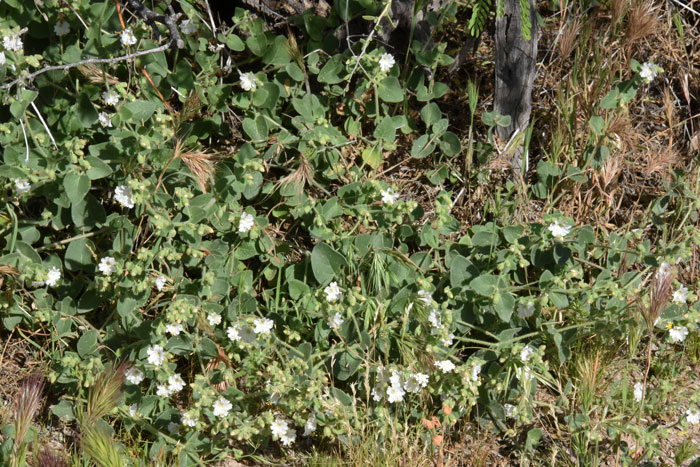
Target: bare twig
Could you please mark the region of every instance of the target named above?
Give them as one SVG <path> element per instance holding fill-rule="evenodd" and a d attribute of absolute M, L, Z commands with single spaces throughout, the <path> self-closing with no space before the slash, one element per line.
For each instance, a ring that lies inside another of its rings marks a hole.
<path fill-rule="evenodd" d="M 21 127 L 24 137 L 25 144 L 26 150 L 25 165 L 28 164 L 29 156 L 29 150 L 28 141 L 25 128 L 24 123 L 22 118 L 18 119 L 20 120 Z"/>
<path fill-rule="evenodd" d="M 183 49 L 184 45 L 184 42 L 181 38 L 178 30 L 176 24 L 179 14 L 173 15 L 168 15 L 158 14 L 148 8 L 139 1 L 137 0 L 125 0 L 127 4 L 135 10 L 138 16 L 142 18 L 154 31 L 157 37 L 159 38 L 160 34 L 154 22 L 158 22 L 164 24 L 169 30 L 171 37 L 169 45 L 173 48 Z"/>
<path fill-rule="evenodd" d="M 61 70 L 66 71 L 73 68 L 90 64 L 113 64 L 146 55 L 163 51 L 169 49 L 171 44 L 164 44 L 164 45 L 151 49 L 140 51 L 125 55 L 106 59 L 97 58 L 93 59 L 88 59 L 64 65 L 56 65 L 48 66 L 27 75 L 18 78 L 4 85 L 0 86 L 0 90 L 4 90 L 8 89 L 22 81 L 32 81 L 35 77 L 47 72 Z"/>

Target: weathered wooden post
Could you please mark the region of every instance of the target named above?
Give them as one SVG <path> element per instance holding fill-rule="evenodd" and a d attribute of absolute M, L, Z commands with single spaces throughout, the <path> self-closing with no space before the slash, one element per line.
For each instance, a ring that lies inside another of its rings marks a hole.
<path fill-rule="evenodd" d="M 494 110 L 500 114 L 512 117 L 510 125 L 496 128 L 498 137 L 505 141 L 511 138 L 516 131 L 525 131 L 529 123 L 531 108 L 531 98 L 534 81 L 538 38 L 536 12 L 534 0 L 505 0 L 505 8 L 504 15 L 496 19 L 495 49 L 495 95 Z M 522 145 L 516 152 L 512 162 L 516 171 L 520 172 L 523 162 L 523 150 Z M 520 13 L 529 21 L 524 29 Z M 521 7 L 527 7 L 530 11 L 521 11 Z M 528 26 L 530 38 L 526 38 Z"/>

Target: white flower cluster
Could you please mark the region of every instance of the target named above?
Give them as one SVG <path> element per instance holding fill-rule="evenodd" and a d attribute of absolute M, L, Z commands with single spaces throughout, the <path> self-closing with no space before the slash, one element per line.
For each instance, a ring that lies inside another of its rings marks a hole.
<path fill-rule="evenodd" d="M 212 407 L 214 416 L 223 417 L 227 416 L 229 412 L 232 408 L 232 403 L 223 397 L 219 397 L 213 404 Z"/>
<path fill-rule="evenodd" d="M 271 423 L 270 428 L 273 435 L 277 437 L 281 441 L 283 445 L 288 446 L 296 440 L 296 432 L 293 427 L 289 427 L 289 422 L 285 419 L 281 417 L 278 417 Z"/>
<path fill-rule="evenodd" d="M 326 295 L 326 300 L 330 303 L 334 303 L 338 301 L 341 297 L 342 293 L 336 281 L 330 283 L 326 288 L 325 286 L 324 292 Z"/>
<path fill-rule="evenodd" d="M 643 383 L 641 382 L 636 382 L 634 386 L 634 397 L 637 402 L 641 402 L 642 400 L 644 388 L 643 387 Z"/>
<path fill-rule="evenodd" d="M 372 392 L 373 399 L 379 403 L 385 396 L 389 403 L 394 403 L 402 401 L 406 392 L 415 393 L 419 393 L 422 389 L 426 387 L 429 381 L 429 375 L 422 373 L 411 373 L 403 374 L 394 369 L 390 371 L 383 366 L 377 368 L 376 382 Z"/>
<path fill-rule="evenodd" d="M 379 62 L 380 69 L 382 72 L 386 72 L 390 70 L 395 64 L 395 61 L 394 56 L 388 53 L 385 53 L 380 57 Z"/>
<path fill-rule="evenodd" d="M 418 293 L 419 299 L 426 307 L 431 307 L 428 318 L 428 320 L 431 325 L 431 334 L 438 335 L 442 333 L 442 317 L 440 311 L 434 305 L 432 295 L 429 291 L 421 290 Z M 454 333 L 450 333 L 446 336 L 442 337 L 441 341 L 444 346 L 448 347 L 452 345 L 454 337 Z"/>
<path fill-rule="evenodd" d="M 680 304 L 684 304 L 687 302 L 688 296 L 689 293 L 688 288 L 683 285 L 682 285 L 675 291 L 674 292 L 672 298 L 673 303 Z"/>
<path fill-rule="evenodd" d="M 114 197 L 115 200 L 124 207 L 130 209 L 134 207 L 134 201 L 132 195 L 132 189 L 124 185 L 120 185 L 115 188 Z"/>
<path fill-rule="evenodd" d="M 184 381 L 180 375 L 176 373 L 176 374 L 169 376 L 167 384 L 157 386 L 157 395 L 161 397 L 169 397 L 174 394 L 184 389 L 185 385 Z"/>
<path fill-rule="evenodd" d="M 244 233 L 249 231 L 253 228 L 254 224 L 254 216 L 248 213 L 244 212 L 241 216 L 238 227 L 238 233 Z"/>
<path fill-rule="evenodd" d="M 563 223 L 559 220 L 556 221 L 549 225 L 548 229 L 551 233 L 553 237 L 561 241 L 565 236 L 569 234 L 572 228 L 572 227 L 567 225 Z"/>
<path fill-rule="evenodd" d="M 669 330 L 669 336 L 674 343 L 683 342 L 687 336 L 689 332 L 688 328 L 685 326 L 675 326 Z"/>
<path fill-rule="evenodd" d="M 164 275 L 160 275 L 156 278 L 155 283 L 156 288 L 158 291 L 162 291 L 166 285 L 167 279 Z"/>
<path fill-rule="evenodd" d="M 328 323 L 329 327 L 333 329 L 337 329 L 341 327 L 344 322 L 344 318 L 340 312 L 336 312 L 335 314 L 328 318 Z"/>
<path fill-rule="evenodd" d="M 20 37 L 16 34 L 11 34 L 3 37 L 3 46 L 6 50 L 18 52 L 23 49 L 23 43 Z"/>
<path fill-rule="evenodd" d="M 144 379 L 144 373 L 136 367 L 131 367 L 125 372 L 126 379 L 130 384 L 136 385 L 140 384 Z"/>
<path fill-rule="evenodd" d="M 98 120 L 102 127 L 112 127 L 112 124 L 111 115 L 103 111 L 98 114 Z"/>
<path fill-rule="evenodd" d="M 61 19 L 54 26 L 54 31 L 56 35 L 60 37 L 66 35 L 70 32 L 70 26 L 65 20 Z"/>
<path fill-rule="evenodd" d="M 267 318 L 258 318 L 253 321 L 252 327 L 246 324 L 236 324 L 227 328 L 227 335 L 231 341 L 235 342 L 240 341 L 246 343 L 250 343 L 255 342 L 257 335 L 268 336 L 274 327 L 274 321 Z"/>
<path fill-rule="evenodd" d="M 98 264 L 98 268 L 104 275 L 109 276 L 113 273 L 117 272 L 116 265 L 116 261 L 113 257 L 107 256 L 102 258 L 99 265 Z"/>
<path fill-rule="evenodd" d="M 103 92 L 101 96 L 105 104 L 114 106 L 118 104 L 119 100 L 119 96 L 114 90 L 110 89 L 111 90 L 105 91 Z"/>
<path fill-rule="evenodd" d="M 385 204 L 391 205 L 395 204 L 399 197 L 399 193 L 397 193 L 391 188 L 386 189 L 388 190 L 381 190 L 382 202 Z"/>
<path fill-rule="evenodd" d="M 691 425 L 695 425 L 699 423 L 700 423 L 700 410 L 688 408 L 685 413 L 687 418 L 687 422 Z"/>
<path fill-rule="evenodd" d="M 525 319 L 529 318 L 534 315 L 535 308 L 534 301 L 530 300 L 526 300 L 528 301 L 522 302 L 518 305 L 517 311 L 518 315 L 521 319 Z"/>
<path fill-rule="evenodd" d="M 137 40 L 133 33 L 133 31 L 129 28 L 127 28 L 122 31 L 120 39 L 122 44 L 126 46 L 131 46 L 136 44 Z"/>
<path fill-rule="evenodd" d="M 195 427 L 199 419 L 194 415 L 189 412 L 186 412 L 182 414 L 181 421 L 184 426 L 193 427 Z"/>
<path fill-rule="evenodd" d="M 165 328 L 165 332 L 173 336 L 176 336 L 180 334 L 184 329 L 183 325 L 179 323 L 169 323 L 171 324 L 167 324 Z"/>
<path fill-rule="evenodd" d="M 241 83 L 241 88 L 246 91 L 255 91 L 258 84 L 258 80 L 255 75 L 251 72 L 241 73 L 239 70 L 239 74 Z"/>
<path fill-rule="evenodd" d="M 147 359 L 148 363 L 156 366 L 160 366 L 168 357 L 167 353 L 164 350 L 162 346 L 158 345 L 154 345 L 147 348 L 147 354 L 148 358 Z"/>
<path fill-rule="evenodd" d="M 660 71 L 663 71 L 663 69 L 652 62 L 646 62 L 641 65 L 641 69 L 639 73 L 640 78 L 642 78 L 647 84 L 652 82 Z"/>
<path fill-rule="evenodd" d="M 31 185 L 26 179 L 20 178 L 14 180 L 15 188 L 17 194 L 23 194 L 29 192 L 31 188 Z"/>
<path fill-rule="evenodd" d="M 61 277 L 61 272 L 56 266 L 52 266 L 47 273 L 47 281 L 36 281 L 32 282 L 32 286 L 39 287 L 45 286 L 53 287 L 57 285 Z"/>

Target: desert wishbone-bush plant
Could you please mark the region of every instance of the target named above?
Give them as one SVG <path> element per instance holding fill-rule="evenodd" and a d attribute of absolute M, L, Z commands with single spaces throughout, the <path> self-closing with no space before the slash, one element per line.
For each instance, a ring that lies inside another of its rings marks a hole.
<path fill-rule="evenodd" d="M 82 407 L 146 434 L 152 458 L 164 451 L 180 457 L 180 466 L 248 453 L 272 444 L 287 448 L 304 436 L 354 444 L 367 420 L 385 434 L 442 413 L 452 422 L 466 416 L 499 430 L 530 420 L 537 385 L 552 385 L 551 367 L 566 362 L 579 335 L 603 331 L 605 323 L 629 323 L 629 300 L 640 292 L 642 275 L 624 270 L 623 263 L 657 267 L 659 252 L 633 235 L 599 232 L 554 212 L 540 222 L 514 225 L 493 219 L 464 229 L 452 214 L 455 196 L 448 185 L 438 189 L 429 204 L 377 172 L 401 143 L 410 142 L 407 157 L 446 163 L 461 152 L 461 143 L 439 103 L 449 89 L 433 72 L 452 61 L 443 49 L 414 42 L 406 57 L 395 56 L 369 36 L 347 50 L 328 32 L 346 25 L 336 3 L 327 19 L 307 13 L 291 20 L 297 29 L 283 36 L 246 11 L 237 9 L 229 26 L 210 24 L 200 2 L 179 1 L 177 17 L 161 4 L 155 10 L 178 28 L 182 48 L 172 47 L 172 31 L 162 23 L 150 24 L 111 1 L 44 2 L 43 10 L 8 0 L 0 4 L 4 59 L 0 67 L 0 144 L 3 148 L 2 266 L 9 268 L 2 300 L 2 324 L 8 329 L 45 333 L 52 390 L 64 396 L 51 412 L 68 422 L 85 417 Z M 120 458 L 122 451 L 97 424 L 84 432 L 88 455 Z M 123 406 L 114 411 L 118 390 L 106 384 L 101 372 L 116 360 L 126 361 Z M 375 2 L 368 25 L 377 28 L 388 4 Z M 442 172 L 424 183 L 448 184 L 452 176 Z M 489 129 L 505 120 L 490 113 L 482 118 Z M 369 2 L 350 2 L 358 15 Z M 491 137 L 480 148 L 490 151 Z"/>

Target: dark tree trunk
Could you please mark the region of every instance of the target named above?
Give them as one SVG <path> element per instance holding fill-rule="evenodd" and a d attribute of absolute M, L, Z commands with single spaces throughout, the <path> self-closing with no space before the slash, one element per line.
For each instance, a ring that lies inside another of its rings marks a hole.
<path fill-rule="evenodd" d="M 506 140 L 510 138 L 516 130 L 524 131 L 528 127 L 531 110 L 531 96 L 534 82 L 537 51 L 537 24 L 534 0 L 529 0 L 530 10 L 531 36 L 529 41 L 524 38 L 522 33 L 519 0 L 505 0 L 505 15 L 496 20 L 495 59 L 495 97 L 494 110 L 500 114 L 511 116 L 511 124 L 506 127 L 498 127 L 497 134 L 501 139 Z M 519 152 L 513 161 L 515 168 L 519 170 L 522 164 L 522 151 Z"/>

